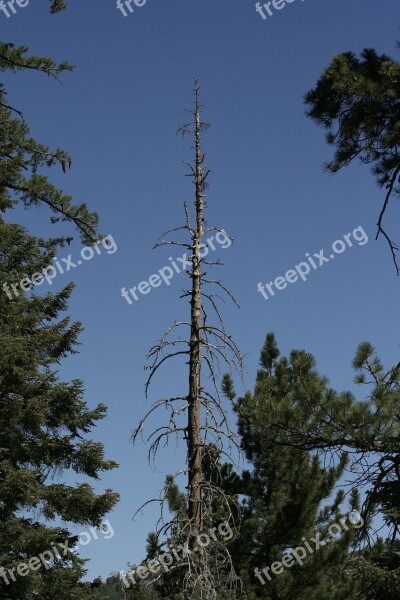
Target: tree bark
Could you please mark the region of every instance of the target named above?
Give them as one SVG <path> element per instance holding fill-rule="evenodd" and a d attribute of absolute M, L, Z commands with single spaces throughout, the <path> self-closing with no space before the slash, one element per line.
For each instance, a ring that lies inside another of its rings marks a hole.
<path fill-rule="evenodd" d="M 195 165 L 196 205 L 196 234 L 193 239 L 193 249 L 191 279 L 192 283 L 191 294 L 191 329 L 189 362 L 188 429 L 187 443 L 188 449 L 188 492 L 189 500 L 188 504 L 190 527 L 190 546 L 194 545 L 197 537 L 202 531 L 203 518 L 202 511 L 202 449 L 201 426 L 201 372 L 202 350 L 201 327 L 202 320 L 201 269 L 201 258 L 200 253 L 203 234 L 204 216 L 204 205 L 203 156 L 201 150 L 201 132 L 199 90 L 198 82 L 196 80 L 195 91 L 196 100 L 195 119 L 195 150 L 196 154 Z"/>

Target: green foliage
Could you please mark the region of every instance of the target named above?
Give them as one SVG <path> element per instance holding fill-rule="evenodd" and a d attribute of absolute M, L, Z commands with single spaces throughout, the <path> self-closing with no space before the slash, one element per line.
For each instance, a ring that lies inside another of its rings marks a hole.
<path fill-rule="evenodd" d="M 230 547 L 235 566 L 243 580 L 248 598 L 298 600 L 328 598 L 332 600 L 349 600 L 355 597 L 355 582 L 342 574 L 355 538 L 355 530 L 350 527 L 347 531 L 343 528 L 340 537 L 306 557 L 302 566 L 296 564 L 278 576 L 272 574 L 271 581 L 263 574 L 264 585 L 256 576 L 253 569 L 269 567 L 276 561 L 281 561 L 285 553 L 311 539 L 318 532 L 322 539 L 326 537 L 329 526 L 344 517 L 343 508 L 344 493 L 336 488 L 348 459 L 345 455 L 335 464 L 329 467 L 323 464 L 316 455 L 305 449 L 286 446 L 284 431 L 279 427 L 270 426 L 277 414 L 285 416 L 285 427 L 297 427 L 294 408 L 302 400 L 307 403 L 314 398 L 316 404 L 320 396 L 327 392 L 327 381 L 315 371 L 315 360 L 309 355 L 300 351 L 293 351 L 290 359 L 282 357 L 273 334 L 269 332 L 261 354 L 254 394 L 248 393 L 235 404 L 243 450 L 252 466 L 251 471 L 244 471 L 236 485 L 238 495 L 242 500 L 239 534 Z M 359 505 L 356 493 L 350 503 L 355 508 Z M 226 389 L 232 389 L 231 385 L 226 381 Z M 229 490 L 234 483 L 231 479 Z"/>
<path fill-rule="evenodd" d="M 391 537 L 384 545 L 378 540 L 370 547 L 364 547 L 349 561 L 348 546 L 354 539 L 344 539 L 342 548 L 336 544 L 328 549 L 340 552 L 329 557 L 321 553 L 310 562 L 310 576 L 318 575 L 318 581 L 305 588 L 304 597 L 317 598 L 326 576 L 337 582 L 346 574 L 332 598 L 350 597 L 354 590 L 344 592 L 347 585 L 353 590 L 349 576 L 359 586 L 357 598 L 372 600 L 397 598 L 399 570 L 398 524 L 400 520 L 399 439 L 400 364 L 385 370 L 371 343 L 363 342 L 358 346 L 353 362 L 356 384 L 367 386 L 368 390 L 365 400 L 359 400 L 349 392 L 338 393 L 328 387 L 327 379 L 318 375 L 313 357 L 302 350 L 293 350 L 288 358 L 279 358 L 273 336 L 269 335 L 264 347 L 254 395 L 249 393 L 236 404 L 243 447 L 254 468 L 252 472 L 243 473 L 244 514 L 236 557 L 239 564 L 246 543 L 251 564 L 269 564 L 278 558 L 283 549 L 297 544 L 300 535 L 307 537 L 310 529 L 318 530 L 329 515 L 334 515 L 337 523 L 342 495 L 337 496 L 331 509 L 315 512 L 319 501 L 327 499 L 347 462 L 355 475 L 354 487 L 350 505 L 357 508 L 359 503 L 357 486 L 366 486 L 366 496 L 363 508 L 366 534 L 377 514 Z M 302 586 L 307 580 L 306 563 L 301 570 Z M 334 467 L 322 469 L 321 459 L 326 466 L 336 456 Z M 303 592 L 298 591 L 294 598 L 303 598 Z M 283 575 L 279 575 L 279 585 L 284 585 Z M 287 587 L 284 598 L 292 598 Z M 250 568 L 246 564 L 244 577 Z"/>
<path fill-rule="evenodd" d="M 232 401 L 234 399 L 235 395 L 233 384 L 232 380 L 228 373 L 223 376 L 222 387 L 223 394 Z"/>
<path fill-rule="evenodd" d="M 119 574 L 112 574 L 107 578 L 105 582 L 102 582 L 101 578 L 96 578 L 91 585 L 90 598 L 102 600 L 125 600 L 125 596 L 123 592 L 123 586 L 118 575 Z M 144 596 L 143 598 L 140 600 L 144 600 Z"/>
<path fill-rule="evenodd" d="M 50 0 L 51 4 L 51 11 L 52 13 L 56 13 L 61 11 L 67 8 L 67 2 L 64 0 Z"/>
<path fill-rule="evenodd" d="M 66 529 L 51 524 L 52 520 L 98 526 L 104 516 L 116 503 L 118 495 L 110 490 L 98 495 L 88 483 L 68 485 L 59 481 L 64 472 L 74 473 L 98 480 L 101 472 L 114 468 L 117 463 L 104 459 L 103 445 L 92 441 L 86 437 L 107 412 L 103 403 L 89 409 L 83 399 L 83 382 L 77 379 L 69 382 L 59 381 L 58 370 L 61 360 L 76 351 L 77 337 L 82 329 L 80 323 L 71 323 L 69 318 L 61 315 L 66 309 L 73 285 L 69 285 L 59 292 L 41 297 L 31 292 L 22 293 L 10 299 L 3 289 L 3 283 L 18 281 L 49 264 L 54 256 L 54 242 L 44 242 L 28 235 L 22 227 L 5 223 L 0 217 L 0 532 L 0 565 L 8 570 L 50 549 L 52 544 L 69 542 L 69 549 L 73 548 L 78 539 Z M 51 568 L 32 571 L 8 587 L 0 578 L 0 597 L 21 600 L 34 591 L 45 600 L 56 597 L 62 600 L 87 597 L 86 587 L 78 583 L 84 573 L 82 560 L 69 550 L 67 555 L 55 560 Z"/>
<path fill-rule="evenodd" d="M 396 260 L 397 246 L 383 229 L 382 220 L 391 196 L 400 196 L 400 163 L 399 159 L 400 141 L 400 120 L 399 116 L 400 96 L 400 64 L 386 55 L 378 55 L 374 49 L 364 49 L 359 60 L 351 51 L 335 56 L 318 81 L 316 87 L 306 94 L 305 101 L 309 108 L 308 115 L 327 131 L 326 139 L 329 144 L 335 146 L 334 158 L 325 165 L 329 171 L 335 172 L 357 159 L 363 163 L 372 165 L 372 170 L 380 186 L 385 186 L 387 190 L 385 200 L 378 221 L 377 237 L 381 233 L 388 242 L 398 274 L 400 270 Z"/>
<path fill-rule="evenodd" d="M 70 197 L 50 183 L 45 174 L 50 167 L 59 166 L 65 174 L 73 159 L 60 148 L 52 149 L 32 139 L 21 110 L 12 105 L 4 85 L 0 83 L 0 567 L 0 597 L 6 600 L 55 600 L 83 600 L 89 598 L 90 585 L 81 583 L 86 564 L 73 550 L 78 540 L 67 528 L 67 523 L 99 526 L 104 515 L 117 503 L 118 495 L 108 489 L 102 494 L 96 494 L 88 482 L 68 486 L 60 480 L 64 473 L 82 475 L 87 478 L 99 479 L 101 472 L 114 468 L 117 464 L 105 459 L 102 445 L 86 437 L 107 412 L 103 403 L 90 410 L 83 399 L 83 382 L 77 379 L 67 382 L 59 381 L 58 369 L 62 359 L 76 352 L 77 338 L 82 326 L 61 315 L 66 309 L 73 285 L 69 285 L 59 292 L 41 297 L 30 291 L 13 296 L 7 294 L 3 285 L 18 282 L 47 267 L 55 256 L 56 247 L 70 241 L 72 237 L 62 237 L 47 241 L 28 236 L 22 227 L 5 223 L 1 215 L 19 203 L 26 207 L 46 206 L 51 212 L 51 222 L 65 221 L 74 223 L 84 244 L 96 241 L 97 214 L 89 212 L 86 204 L 75 205 Z M 49 58 L 28 55 L 28 47 L 0 42 L 0 72 L 36 71 L 58 79 L 61 74 L 73 68 L 67 62 L 57 63 Z M 46 552 L 44 559 L 22 575 L 16 569 Z M 50 0 L 51 13 L 66 9 L 65 0 Z"/>
<path fill-rule="evenodd" d="M 65 172 L 72 165 L 72 159 L 66 152 L 58 148 L 52 149 L 32 139 L 29 134 L 29 128 L 20 110 L 13 107 L 9 102 L 5 88 L 1 83 L 0 88 L 0 212 L 4 212 L 18 202 L 22 203 L 25 207 L 43 205 L 48 207 L 52 214 L 51 220 L 54 224 L 59 221 L 68 221 L 73 223 L 79 231 L 83 243 L 93 242 L 97 237 L 96 229 L 98 221 L 98 214 L 89 212 L 86 204 L 74 205 L 70 196 L 66 195 L 49 182 L 43 171 L 57 165 Z M 45 73 L 56 78 L 63 72 L 73 70 L 67 62 L 59 64 L 48 58 L 27 56 L 28 49 L 24 47 L 15 47 L 12 43 L 0 43 L 0 72 L 32 70 Z M 71 237 L 60 241 L 69 241 Z"/>
<path fill-rule="evenodd" d="M 400 64 L 387 56 L 378 54 L 374 49 L 365 49 L 359 60 L 351 51 L 334 57 L 329 67 L 324 71 L 315 88 L 306 95 L 306 102 L 310 107 L 309 116 L 328 130 L 327 141 L 336 147 L 334 159 L 327 166 L 333 172 L 350 163 L 355 157 L 366 163 L 373 163 L 375 172 L 381 185 L 386 184 L 390 179 L 391 173 L 399 166 L 398 151 L 400 143 L 400 123 L 398 112 L 400 97 Z"/>
<path fill-rule="evenodd" d="M 364 600 L 379 600 L 383 598 L 386 600 L 398 600 L 399 596 L 400 572 L 400 543 L 378 539 L 374 546 L 363 551 L 361 556 L 353 561 L 350 565 L 353 575 L 361 582 Z"/>
<path fill-rule="evenodd" d="M 314 358 L 302 351 L 292 351 L 289 362 L 284 359 L 276 368 L 280 383 L 286 391 L 277 403 L 274 384 L 266 382 L 267 390 L 264 400 L 264 440 L 268 447 L 274 448 L 277 438 L 283 448 L 295 448 L 307 451 L 335 452 L 344 457 L 351 451 L 353 472 L 358 473 L 358 485 L 368 484 L 369 488 L 366 516 L 378 510 L 382 511 L 386 524 L 390 527 L 395 527 L 400 518 L 398 497 L 400 493 L 398 471 L 400 458 L 398 441 L 400 432 L 399 412 L 400 390 L 400 364 L 386 371 L 372 345 L 364 341 L 358 346 L 353 363 L 356 372 L 355 383 L 368 387 L 368 394 L 364 400 L 359 400 L 350 392 L 338 393 L 327 387 L 326 379 L 317 384 L 316 373 L 312 371 L 315 364 Z M 312 393 L 306 393 L 298 382 L 304 381 L 304 373 L 308 370 L 306 382 L 315 379 L 315 387 Z M 368 457 L 368 463 L 364 468 L 363 463 Z"/>

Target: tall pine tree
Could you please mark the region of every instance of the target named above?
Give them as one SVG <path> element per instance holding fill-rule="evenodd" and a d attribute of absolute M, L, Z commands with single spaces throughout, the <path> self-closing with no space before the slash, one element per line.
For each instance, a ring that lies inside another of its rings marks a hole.
<path fill-rule="evenodd" d="M 265 450 L 269 452 L 279 447 L 282 454 L 290 452 L 309 452 L 326 462 L 334 456 L 343 461 L 350 455 L 349 468 L 352 474 L 353 490 L 364 489 L 365 497 L 362 512 L 365 524 L 364 533 L 371 547 L 361 545 L 357 556 L 349 563 L 347 572 L 359 579 L 361 587 L 360 598 L 375 600 L 383 596 L 396 598 L 400 573 L 398 554 L 399 534 L 399 500 L 400 487 L 399 464 L 399 417 L 400 363 L 390 369 L 385 369 L 371 344 L 363 341 L 358 347 L 353 363 L 356 374 L 355 383 L 368 387 L 368 392 L 364 400 L 359 400 L 350 392 L 338 393 L 328 387 L 326 379 L 315 387 L 307 389 L 316 377 L 312 370 L 315 364 L 313 357 L 303 351 L 293 351 L 288 364 L 282 359 L 276 366 L 276 374 L 280 386 L 289 386 L 285 393 L 280 394 L 277 403 L 275 386 L 263 393 L 262 410 L 262 437 Z M 386 540 L 374 536 L 374 519 L 384 523 L 386 534 Z M 368 580 L 368 586 L 362 586 L 364 580 Z M 268 380 L 268 375 L 263 375 L 262 379 Z"/>
<path fill-rule="evenodd" d="M 83 399 L 83 382 L 77 379 L 67 382 L 60 380 L 58 373 L 60 362 L 76 351 L 77 337 L 81 330 L 80 323 L 72 323 L 64 314 L 73 285 L 69 285 L 59 292 L 41 296 L 29 291 L 10 296 L 3 291 L 3 284 L 22 280 L 50 264 L 55 252 L 53 242 L 45 242 L 28 235 L 22 227 L 6 223 L 0 217 L 0 567 L 0 597 L 15 600 L 38 597 L 44 600 L 69 600 L 88 597 L 85 588 L 79 582 L 84 572 L 84 562 L 72 551 L 78 539 L 61 522 L 89 526 L 100 526 L 103 516 L 115 505 L 118 496 L 109 489 L 97 495 L 89 483 L 68 484 L 63 481 L 62 474 L 75 473 L 88 479 L 98 480 L 101 473 L 117 466 L 114 462 L 105 459 L 102 444 L 93 441 L 87 436 L 99 420 L 105 416 L 106 408 L 102 403 L 90 410 Z M 53 559 L 47 554 L 48 561 L 31 562 L 28 570 L 22 566 L 46 551 L 53 553 Z"/>
<path fill-rule="evenodd" d="M 34 598 L 69 600 L 88 597 L 88 588 L 79 582 L 84 572 L 84 562 L 72 551 L 78 539 L 67 528 L 68 523 L 96 526 L 116 502 L 118 495 L 109 490 L 97 495 L 88 482 L 68 486 L 62 479 L 63 473 L 76 473 L 86 478 L 99 479 L 101 472 L 114 468 L 115 464 L 105 459 L 102 445 L 91 441 L 88 435 L 99 419 L 105 416 L 105 406 L 100 404 L 90 411 L 83 399 L 83 383 L 77 379 L 70 382 L 59 381 L 58 364 L 75 350 L 81 326 L 63 315 L 72 289 L 72 284 L 55 294 L 36 295 L 25 285 L 26 292 L 11 293 L 3 284 L 17 283 L 51 264 L 57 245 L 69 242 L 70 236 L 45 241 L 29 236 L 22 227 L 5 222 L 5 216 L 17 203 L 27 207 L 43 206 L 50 209 L 51 222 L 70 221 L 79 230 L 82 241 L 87 243 L 96 239 L 97 214 L 89 212 L 86 204 L 75 205 L 72 200 L 48 180 L 46 172 L 49 167 L 58 166 L 65 172 L 71 165 L 71 157 L 63 150 L 51 148 L 32 139 L 21 109 L 14 106 L 2 82 L 0 88 L 0 531 L 0 598 L 30 600 Z M 28 48 L 0 42 L 0 72 L 36 71 L 58 79 L 63 72 L 73 69 L 67 62 L 58 64 L 49 58 L 28 55 Z M 56 13 L 67 6 L 63 0 L 51 0 L 51 10 Z M 43 560 L 36 560 L 43 553 Z"/>
<path fill-rule="evenodd" d="M 260 598 L 267 600 L 348 600 L 355 599 L 355 583 L 344 572 L 356 531 L 351 525 L 340 525 L 341 533 L 337 538 L 316 550 L 311 542 L 312 553 L 307 549 L 302 565 L 296 562 L 277 575 L 267 569 L 276 561 L 281 562 L 286 553 L 310 540 L 319 534 L 322 539 L 327 539 L 330 525 L 340 523 L 340 519 L 346 518 L 343 512 L 344 493 L 337 487 L 347 460 L 344 456 L 336 465 L 326 467 L 315 454 L 296 448 L 286 448 L 282 442 L 279 429 L 271 430 L 271 438 L 265 433 L 275 410 L 283 411 L 290 423 L 292 407 L 300 400 L 317 399 L 326 392 L 327 381 L 316 372 L 313 358 L 302 351 L 292 351 L 290 358 L 281 357 L 273 334 L 269 333 L 263 348 L 254 393 L 249 393 L 235 402 L 242 447 L 252 469 L 244 471 L 237 482 L 229 478 L 229 490 L 234 486 L 242 501 L 239 535 L 232 544 L 231 552 L 244 584 L 249 599 Z M 224 390 L 226 395 L 234 400 L 234 390 L 229 376 L 224 377 Z M 357 508 L 358 498 L 354 493 L 349 508 Z"/>

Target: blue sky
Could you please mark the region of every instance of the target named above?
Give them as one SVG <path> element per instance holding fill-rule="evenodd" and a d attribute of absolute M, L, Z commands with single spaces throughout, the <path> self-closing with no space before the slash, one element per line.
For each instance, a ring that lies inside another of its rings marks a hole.
<path fill-rule="evenodd" d="M 226 304 L 225 322 L 246 356 L 245 386 L 237 382 L 237 392 L 253 388 L 259 353 L 267 331 L 275 331 L 283 354 L 302 347 L 316 356 L 319 368 L 337 390 L 353 388 L 351 362 L 357 343 L 367 339 L 375 345 L 388 368 L 399 360 L 399 285 L 385 241 L 374 241 L 376 221 L 383 197 L 367 167 L 355 165 L 334 176 L 323 173 L 322 162 L 332 157 L 321 130 L 306 116 L 302 99 L 335 53 L 372 47 L 399 58 L 395 43 L 400 37 L 398 0 L 313 0 L 296 0 L 264 21 L 256 12 L 251 0 L 151 0 L 124 19 L 112 0 L 74 2 L 61 14 L 50 16 L 46 0 L 33 0 L 9 19 L 0 13 L 1 39 L 30 47 L 32 54 L 45 55 L 77 65 L 74 74 L 65 74 L 62 85 L 35 72 L 6 77 L 9 100 L 23 110 L 35 138 L 71 152 L 74 166 L 66 175 L 54 170 L 50 179 L 78 202 L 84 201 L 101 215 L 101 232 L 112 235 L 119 250 L 98 256 L 70 272 L 76 286 L 69 313 L 85 325 L 80 354 L 66 361 L 60 373 L 65 378 L 84 378 L 87 403 L 105 402 L 110 413 L 93 435 L 105 443 L 107 455 L 121 464 L 119 469 L 105 475 L 98 489 L 109 486 L 121 493 L 121 501 L 109 518 L 116 533 L 111 540 L 92 542 L 82 554 L 91 557 L 89 576 L 105 575 L 143 558 L 147 533 L 152 530 L 159 510 L 153 506 L 131 521 L 135 510 L 147 499 L 159 494 L 165 474 L 180 468 L 184 454 L 172 445 L 161 453 L 158 473 L 148 469 L 146 447 L 140 442 L 133 448 L 129 437 L 150 403 L 170 391 L 186 393 L 186 375 L 181 365 L 167 367 L 153 385 L 148 401 L 144 394 L 146 352 L 173 320 L 187 317 L 189 307 L 178 299 L 186 277 L 182 273 L 131 305 L 121 298 L 121 288 L 135 286 L 168 263 L 168 256 L 181 256 L 179 249 L 152 249 L 162 231 L 183 224 L 183 203 L 194 195 L 182 161 L 192 160 L 191 142 L 174 134 L 184 117 L 179 110 L 192 106 L 193 75 L 199 76 L 206 120 L 214 125 L 203 140 L 208 164 L 213 171 L 208 197 L 208 223 L 226 229 L 235 239 L 233 246 L 218 252 L 225 265 L 219 274 L 238 297 L 240 310 Z M 271 282 L 311 254 L 319 252 L 361 225 L 370 240 L 365 245 L 355 245 L 311 273 L 306 282 L 297 281 L 267 300 L 257 291 L 257 282 Z M 15 211 L 14 219 L 25 222 L 32 233 L 48 236 L 57 233 L 44 210 Z M 387 221 L 398 240 L 398 204 L 388 211 Z M 82 248 L 77 239 L 69 250 L 61 250 L 58 257 L 77 256 Z M 68 283 L 70 273 L 56 277 L 53 289 Z"/>

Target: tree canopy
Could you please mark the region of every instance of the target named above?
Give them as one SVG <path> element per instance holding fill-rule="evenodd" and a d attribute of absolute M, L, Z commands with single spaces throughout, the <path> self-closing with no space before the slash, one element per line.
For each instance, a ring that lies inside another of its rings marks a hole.
<path fill-rule="evenodd" d="M 392 240 L 383 225 L 383 218 L 391 198 L 399 197 L 400 191 L 400 82 L 400 64 L 385 54 L 379 55 L 375 49 L 365 49 L 359 59 L 352 51 L 335 56 L 323 73 L 314 88 L 306 94 L 305 101 L 308 107 L 308 116 L 325 129 L 327 142 L 336 148 L 333 159 L 326 164 L 326 168 L 334 173 L 356 160 L 372 165 L 372 170 L 379 185 L 386 188 L 386 195 L 378 218 L 376 238 L 381 234 L 389 244 L 397 274 L 400 274 L 396 258 L 398 247 L 396 242 Z"/>

